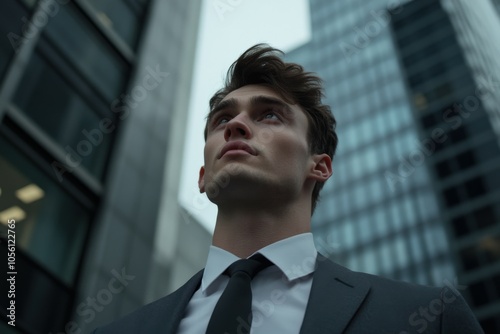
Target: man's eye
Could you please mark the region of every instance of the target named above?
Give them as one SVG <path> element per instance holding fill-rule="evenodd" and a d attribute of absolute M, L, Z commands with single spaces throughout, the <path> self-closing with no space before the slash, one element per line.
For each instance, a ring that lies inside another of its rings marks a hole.
<path fill-rule="evenodd" d="M 216 126 L 227 123 L 228 121 L 229 123 L 229 117 L 225 116 L 223 116 L 218 118 L 214 121 L 214 125 Z"/>
<path fill-rule="evenodd" d="M 267 111 L 264 113 L 264 117 L 262 118 L 266 119 L 269 119 L 280 120 L 280 117 L 279 117 L 277 112 L 270 110 L 272 111 Z"/>

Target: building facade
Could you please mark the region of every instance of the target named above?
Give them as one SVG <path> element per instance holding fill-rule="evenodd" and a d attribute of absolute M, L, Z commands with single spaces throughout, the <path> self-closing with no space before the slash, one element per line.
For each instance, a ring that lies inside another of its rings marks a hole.
<path fill-rule="evenodd" d="M 430 170 L 444 220 L 453 261 L 459 282 L 468 288 L 463 292 L 486 332 L 492 333 L 500 331 L 500 234 L 499 213 L 500 160 L 499 133 L 500 64 L 496 58 L 500 50 L 500 21 L 489 1 L 481 1 L 472 6 L 471 2 L 461 1 L 420 1 L 409 3 L 406 11 L 393 19 L 392 26 L 402 65 L 407 77 L 408 89 L 414 101 L 414 118 L 420 129 L 420 136 L 433 139 L 435 146 L 433 154 L 428 157 L 426 165 Z"/>
<path fill-rule="evenodd" d="M 126 0 L 109 2 L 90 0 L 5 0 L 0 5 L 0 41 L 0 218 L 2 257 L 13 266 L 8 277 L 14 277 L 15 285 L 2 279 L 0 333 L 66 333 L 87 332 L 171 291 L 174 278 L 170 279 L 175 256 L 182 252 L 177 237 L 189 220 L 176 204 L 180 159 L 172 158 L 182 146 L 178 132 L 185 126 L 201 1 Z M 16 244 L 13 258 L 8 238 L 15 234 Z M 15 288 L 15 296 L 7 296 L 7 290 Z M 14 300 L 15 310 L 7 310 Z M 8 324 L 14 318 L 15 327 Z"/>
<path fill-rule="evenodd" d="M 313 231 L 318 249 L 326 255 L 349 268 L 416 283 L 440 286 L 454 284 L 466 298 L 486 331 L 492 333 L 500 330 L 499 279 L 499 206 L 495 187 L 498 182 L 500 152 L 494 105 L 500 94 L 494 74 L 486 92 L 471 102 L 477 102 L 477 112 L 470 118 L 458 118 L 453 103 L 466 104 L 481 85 L 479 68 L 498 68 L 490 50 L 474 37 L 485 28 L 474 26 L 475 19 L 463 20 L 459 15 L 471 16 L 466 9 L 466 1 L 332 1 L 310 0 L 312 41 L 286 54 L 289 60 L 303 64 L 306 69 L 318 73 L 325 81 L 326 103 L 331 105 L 338 122 L 339 148 L 333 164 L 333 176 L 323 189 L 320 202 L 313 217 Z M 491 14 L 490 35 L 495 35 L 494 27 L 499 17 Z M 481 66 L 472 66 L 469 59 L 475 60 Z M 497 45 L 488 45 L 489 49 L 497 49 Z M 496 40 L 489 39 L 489 44 L 496 44 Z"/>

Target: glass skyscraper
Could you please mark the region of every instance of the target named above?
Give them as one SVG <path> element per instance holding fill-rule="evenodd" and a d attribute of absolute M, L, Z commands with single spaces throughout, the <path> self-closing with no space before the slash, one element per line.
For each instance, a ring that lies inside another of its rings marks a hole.
<path fill-rule="evenodd" d="M 333 164 L 334 174 L 322 192 L 321 200 L 313 217 L 313 230 L 318 248 L 332 259 L 353 269 L 427 285 L 458 284 L 487 333 L 500 330 L 500 207 L 497 190 L 500 180 L 500 157 L 498 129 L 498 100 L 500 93 L 493 50 L 499 46 L 498 36 L 480 40 L 477 18 L 463 19 L 472 15 L 467 9 L 467 1 L 336 1 L 310 0 L 312 41 L 287 54 L 287 59 L 302 64 L 308 70 L 318 73 L 325 81 L 326 103 L 331 105 L 338 122 L 339 148 Z M 489 26 L 489 36 L 494 36 L 498 19 L 490 2 L 491 12 Z M 490 85 L 481 84 L 481 72 Z"/>
<path fill-rule="evenodd" d="M 201 1 L 125 0 L 108 1 L 88 0 L 5 0 L 0 3 L 0 156 L 0 252 L 3 273 L 12 272 L 16 284 L 7 281 L 4 273 L 0 285 L 1 333 L 87 333 L 97 326 L 110 321 L 162 295 L 170 281 L 164 275 L 158 280 L 150 267 L 157 255 L 156 232 L 161 229 L 158 216 L 166 182 L 175 193 L 175 179 L 168 179 L 166 170 L 180 168 L 176 160 L 168 160 L 174 124 L 181 129 L 185 122 Z M 7 241 L 15 234 L 15 255 Z M 11 286 L 16 293 L 7 295 Z M 16 310 L 8 310 L 14 301 Z M 163 225 L 176 226 L 167 220 Z"/>

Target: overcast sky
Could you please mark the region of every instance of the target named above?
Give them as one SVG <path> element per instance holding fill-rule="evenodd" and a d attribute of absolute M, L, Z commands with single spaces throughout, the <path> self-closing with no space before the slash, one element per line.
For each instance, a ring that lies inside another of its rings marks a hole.
<path fill-rule="evenodd" d="M 307 0 L 202 0 L 202 9 L 197 51 L 189 111 L 188 128 L 186 134 L 179 199 L 181 204 L 185 208 L 205 227 L 212 233 L 214 228 L 217 209 L 207 198 L 205 194 L 199 194 L 197 183 L 199 170 L 203 163 L 203 131 L 205 123 L 205 117 L 208 112 L 208 101 L 215 91 L 221 88 L 225 74 L 228 68 L 241 53 L 256 43 L 264 42 L 284 51 L 291 50 L 303 44 L 310 39 L 309 9 Z"/>

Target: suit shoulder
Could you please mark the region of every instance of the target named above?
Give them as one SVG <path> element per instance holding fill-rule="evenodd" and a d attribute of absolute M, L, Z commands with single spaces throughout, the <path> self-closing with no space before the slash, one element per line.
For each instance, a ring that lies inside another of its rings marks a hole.
<path fill-rule="evenodd" d="M 370 295 L 383 295 L 387 298 L 392 296 L 397 299 L 401 298 L 407 300 L 409 297 L 424 298 L 432 296 L 439 298 L 441 288 L 427 286 L 401 281 L 391 279 L 376 275 L 360 272 L 353 271 L 334 262 L 327 260 L 326 262 L 334 272 L 335 276 L 353 285 L 357 285 L 360 283 L 370 285 Z"/>
<path fill-rule="evenodd" d="M 380 293 L 388 293 L 393 296 L 407 299 L 410 297 L 416 297 L 417 299 L 430 297 L 439 298 L 442 288 L 417 284 L 403 281 L 400 281 L 375 275 L 357 272 L 355 274 L 359 275 L 370 282 L 373 291 Z"/>
<path fill-rule="evenodd" d="M 98 334 L 103 333 L 110 334 L 117 333 L 140 333 L 142 325 L 149 319 L 159 317 L 164 317 L 165 311 L 169 309 L 169 305 L 172 304 L 171 300 L 175 299 L 172 293 L 155 301 L 140 307 L 128 314 L 106 325 L 97 329 L 94 333 Z"/>
<path fill-rule="evenodd" d="M 456 287 L 450 281 L 445 281 L 443 287 L 432 287 L 394 280 L 370 274 L 351 271 L 347 269 L 357 279 L 367 281 L 371 286 L 364 306 L 365 310 L 370 309 L 377 319 L 383 319 L 387 314 L 376 310 L 391 310 L 391 317 L 400 317 L 405 320 L 404 324 L 408 327 L 407 331 L 420 333 L 424 331 L 431 333 L 484 333 L 473 313 Z"/>
<path fill-rule="evenodd" d="M 93 333 L 98 334 L 149 333 L 157 331 L 161 331 L 163 327 L 167 328 L 178 318 L 180 319 L 181 314 L 177 314 L 184 309 L 183 305 L 187 303 L 195 290 L 199 284 L 203 271 L 200 271 L 181 287 L 175 291 L 168 295 L 141 307 L 107 325 L 96 329 Z"/>

